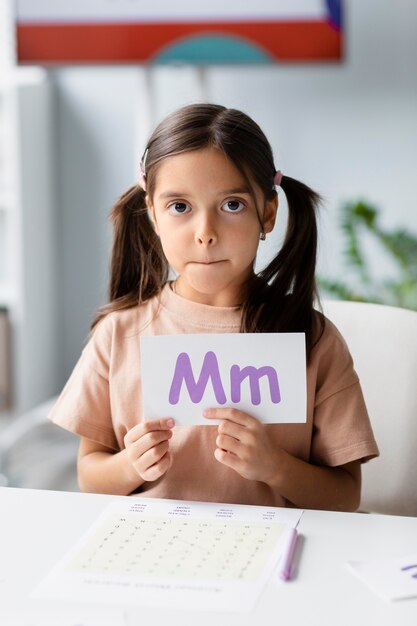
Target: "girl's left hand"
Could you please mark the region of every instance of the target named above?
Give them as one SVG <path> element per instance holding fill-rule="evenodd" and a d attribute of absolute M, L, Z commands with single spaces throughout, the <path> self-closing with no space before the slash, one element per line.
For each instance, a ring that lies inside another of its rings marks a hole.
<path fill-rule="evenodd" d="M 274 480 L 279 470 L 279 451 L 270 440 L 266 426 L 257 419 L 243 412 L 233 408 L 216 408 L 204 410 L 203 414 L 205 418 L 210 419 L 221 420 L 218 429 L 218 435 L 216 441 L 217 448 L 215 452 L 216 459 L 223 464 L 233 469 L 246 479 L 261 481 L 268 484 Z"/>

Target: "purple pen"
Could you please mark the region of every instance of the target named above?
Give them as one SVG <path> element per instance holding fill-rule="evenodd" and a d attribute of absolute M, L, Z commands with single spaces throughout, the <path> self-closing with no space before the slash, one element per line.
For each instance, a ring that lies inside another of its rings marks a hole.
<path fill-rule="evenodd" d="M 283 541 L 284 545 L 280 562 L 279 561 L 278 577 L 285 581 L 289 580 L 291 576 L 291 570 L 293 557 L 296 545 L 297 539 L 298 534 L 296 528 L 292 527 L 288 531 Z"/>

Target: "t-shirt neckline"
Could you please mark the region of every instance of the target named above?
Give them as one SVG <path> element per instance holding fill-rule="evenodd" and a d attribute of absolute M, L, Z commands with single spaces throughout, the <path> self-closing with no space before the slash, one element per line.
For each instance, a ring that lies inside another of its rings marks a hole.
<path fill-rule="evenodd" d="M 241 310 L 239 306 L 231 307 L 221 307 L 208 305 L 189 300 L 174 292 L 168 282 L 163 288 L 161 292 L 161 305 L 173 315 L 182 317 L 189 324 L 205 327 L 217 327 L 223 329 L 228 328 L 232 331 L 240 328 L 241 314 Z"/>

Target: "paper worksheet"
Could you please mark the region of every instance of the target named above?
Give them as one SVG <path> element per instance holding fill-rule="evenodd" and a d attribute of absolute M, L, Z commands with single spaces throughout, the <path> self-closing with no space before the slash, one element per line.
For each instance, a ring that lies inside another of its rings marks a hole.
<path fill-rule="evenodd" d="M 252 609 L 269 578 L 275 572 L 288 526 L 296 526 L 302 514 L 301 510 L 277 508 L 141 498 L 134 497 L 130 502 L 114 503 L 107 507 L 87 532 L 37 587 L 33 593 L 34 597 L 118 605 L 136 605 L 183 609 L 247 611 Z"/>

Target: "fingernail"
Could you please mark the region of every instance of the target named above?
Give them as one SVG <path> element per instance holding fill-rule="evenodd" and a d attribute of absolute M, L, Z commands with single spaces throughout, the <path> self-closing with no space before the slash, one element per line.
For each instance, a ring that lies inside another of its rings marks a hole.
<path fill-rule="evenodd" d="M 210 409 L 206 409 L 204 410 L 203 411 L 203 416 L 205 417 L 209 417 L 210 415 Z"/>
<path fill-rule="evenodd" d="M 175 421 L 171 418 L 169 418 L 166 423 L 168 428 L 172 428 L 175 424 Z"/>

